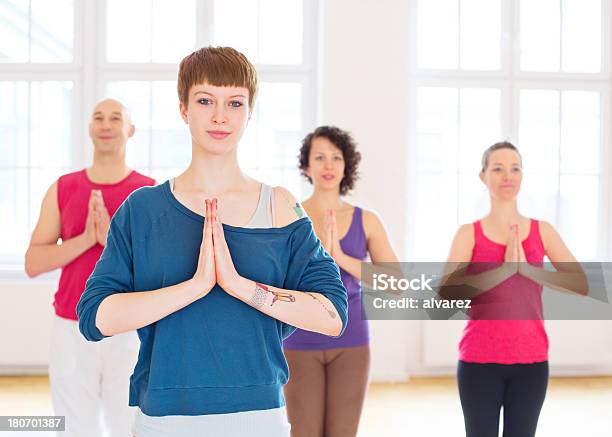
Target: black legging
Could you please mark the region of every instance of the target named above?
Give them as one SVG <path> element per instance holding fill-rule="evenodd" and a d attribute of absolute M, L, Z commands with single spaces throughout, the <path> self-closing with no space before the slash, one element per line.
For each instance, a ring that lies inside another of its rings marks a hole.
<path fill-rule="evenodd" d="M 546 394 L 549 373 L 548 362 L 543 362 L 531 364 L 482 364 L 459 361 L 457 375 L 460 396 L 463 412 L 467 437 L 498 437 L 500 409 L 503 405 L 504 415 L 504 424 L 503 437 L 531 437 L 535 436 L 538 419 Z"/>

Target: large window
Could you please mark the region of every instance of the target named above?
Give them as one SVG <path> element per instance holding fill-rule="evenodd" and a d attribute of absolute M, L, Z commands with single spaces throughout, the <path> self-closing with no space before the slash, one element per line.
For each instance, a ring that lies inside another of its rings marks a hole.
<path fill-rule="evenodd" d="M 581 260 L 603 259 L 608 250 L 607 209 L 610 190 L 606 178 L 611 169 L 605 147 L 609 132 L 608 118 L 610 73 L 608 47 L 605 36 L 610 32 L 608 2 L 597 0 L 413 0 L 412 47 L 410 58 L 411 103 L 414 110 L 409 122 L 413 147 L 410 153 L 414 202 L 408 207 L 415 211 L 407 238 L 408 252 L 413 259 L 437 260 L 448 251 L 452 237 L 459 224 L 473 222 L 488 211 L 488 194 L 478 177 L 482 152 L 495 141 L 509 140 L 517 144 L 523 157 L 524 177 L 518 205 L 524 214 L 551 222 L 559 231 L 574 254 Z"/>
<path fill-rule="evenodd" d="M 0 192 L 0 266 L 22 269 L 20 264 L 38 215 L 42 198 L 49 185 L 63 173 L 91 165 L 92 147 L 87 132 L 89 113 L 96 101 L 106 96 L 118 98 L 130 108 L 137 132 L 127 145 L 127 165 L 154 177 L 160 182 L 179 173 L 188 164 L 191 152 L 189 132 L 179 115 L 176 81 L 179 60 L 196 48 L 208 45 L 228 45 L 243 51 L 256 65 L 259 74 L 260 90 L 249 128 L 239 148 L 239 159 L 244 169 L 269 184 L 284 185 L 299 196 L 302 186 L 296 166 L 300 139 L 313 125 L 315 117 L 315 68 L 316 2 L 300 0 L 132 0 L 108 0 L 92 2 L 83 0 L 0 0 L 0 182 L 3 188 Z"/>

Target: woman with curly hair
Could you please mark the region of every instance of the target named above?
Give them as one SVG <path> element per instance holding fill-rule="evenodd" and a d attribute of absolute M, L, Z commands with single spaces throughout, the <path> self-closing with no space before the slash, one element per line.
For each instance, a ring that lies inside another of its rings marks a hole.
<path fill-rule="evenodd" d="M 361 157 L 350 134 L 336 127 L 321 126 L 304 138 L 299 157 L 299 167 L 302 173 L 314 187 L 314 193 L 302 203 L 312 221 L 316 233 L 325 248 L 339 266 L 342 280 L 347 290 L 349 320 L 343 336 L 332 339 L 320 334 L 299 329 L 284 341 L 284 350 L 289 365 L 291 377 L 285 389 L 288 416 L 292 426 L 292 436 L 325 437 L 356 435 L 368 381 L 370 358 L 368 323 L 362 317 L 361 286 L 361 263 L 369 253 L 373 262 L 398 262 L 380 218 L 375 213 L 350 204 L 341 198 L 353 188 L 358 176 L 357 168 Z"/>

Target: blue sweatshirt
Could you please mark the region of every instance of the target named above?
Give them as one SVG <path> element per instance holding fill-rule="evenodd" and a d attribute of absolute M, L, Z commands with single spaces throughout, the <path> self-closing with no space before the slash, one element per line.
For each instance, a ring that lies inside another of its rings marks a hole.
<path fill-rule="evenodd" d="M 129 406 L 139 406 L 144 413 L 151 416 L 216 414 L 277 408 L 284 405 L 282 386 L 288 381 L 288 369 L 281 342 L 294 331 L 294 327 L 268 316 L 228 294 L 216 284 L 208 295 L 154 323 L 137 330 L 141 343 L 138 360 L 130 381 Z M 116 293 L 155 290 L 186 281 L 194 275 L 201 243 L 204 218 L 177 202 L 167 182 L 158 186 L 141 188 L 132 193 L 113 216 L 104 251 L 87 283 L 77 307 L 80 331 L 89 341 L 98 341 L 104 338 L 95 323 L 98 307 L 105 298 Z M 223 225 L 226 240 L 236 269 L 241 276 L 262 283 L 286 289 L 319 292 L 328 298 L 339 313 L 344 331 L 347 320 L 347 296 L 336 264 L 324 250 L 314 232 L 309 217 L 304 217 L 282 228 L 252 229 Z"/>

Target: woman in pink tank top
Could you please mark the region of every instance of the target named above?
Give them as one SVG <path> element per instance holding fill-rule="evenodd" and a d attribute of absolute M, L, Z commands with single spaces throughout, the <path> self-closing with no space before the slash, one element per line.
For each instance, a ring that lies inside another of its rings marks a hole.
<path fill-rule="evenodd" d="M 460 277 L 456 270 L 446 284 L 462 282 L 472 288 L 464 297 L 472 298 L 472 308 L 459 346 L 458 383 L 467 437 L 498 437 L 500 409 L 504 410 L 504 437 L 534 437 L 548 382 L 548 340 L 544 325 L 541 295 L 543 284 L 586 295 L 585 278 L 575 259 L 552 226 L 546 222 L 528 218 L 520 214 L 517 207 L 517 199 L 522 179 L 522 160 L 517 148 L 507 141 L 491 145 L 483 154 L 480 178 L 489 191 L 491 206 L 489 214 L 480 220 L 460 227 L 454 238 L 448 261 L 447 273 L 467 264 L 466 274 Z M 542 269 L 544 256 L 548 257 L 558 270 L 562 269 L 572 275 L 560 275 L 556 272 L 547 272 Z M 449 292 L 443 292 L 445 299 L 453 298 Z"/>

